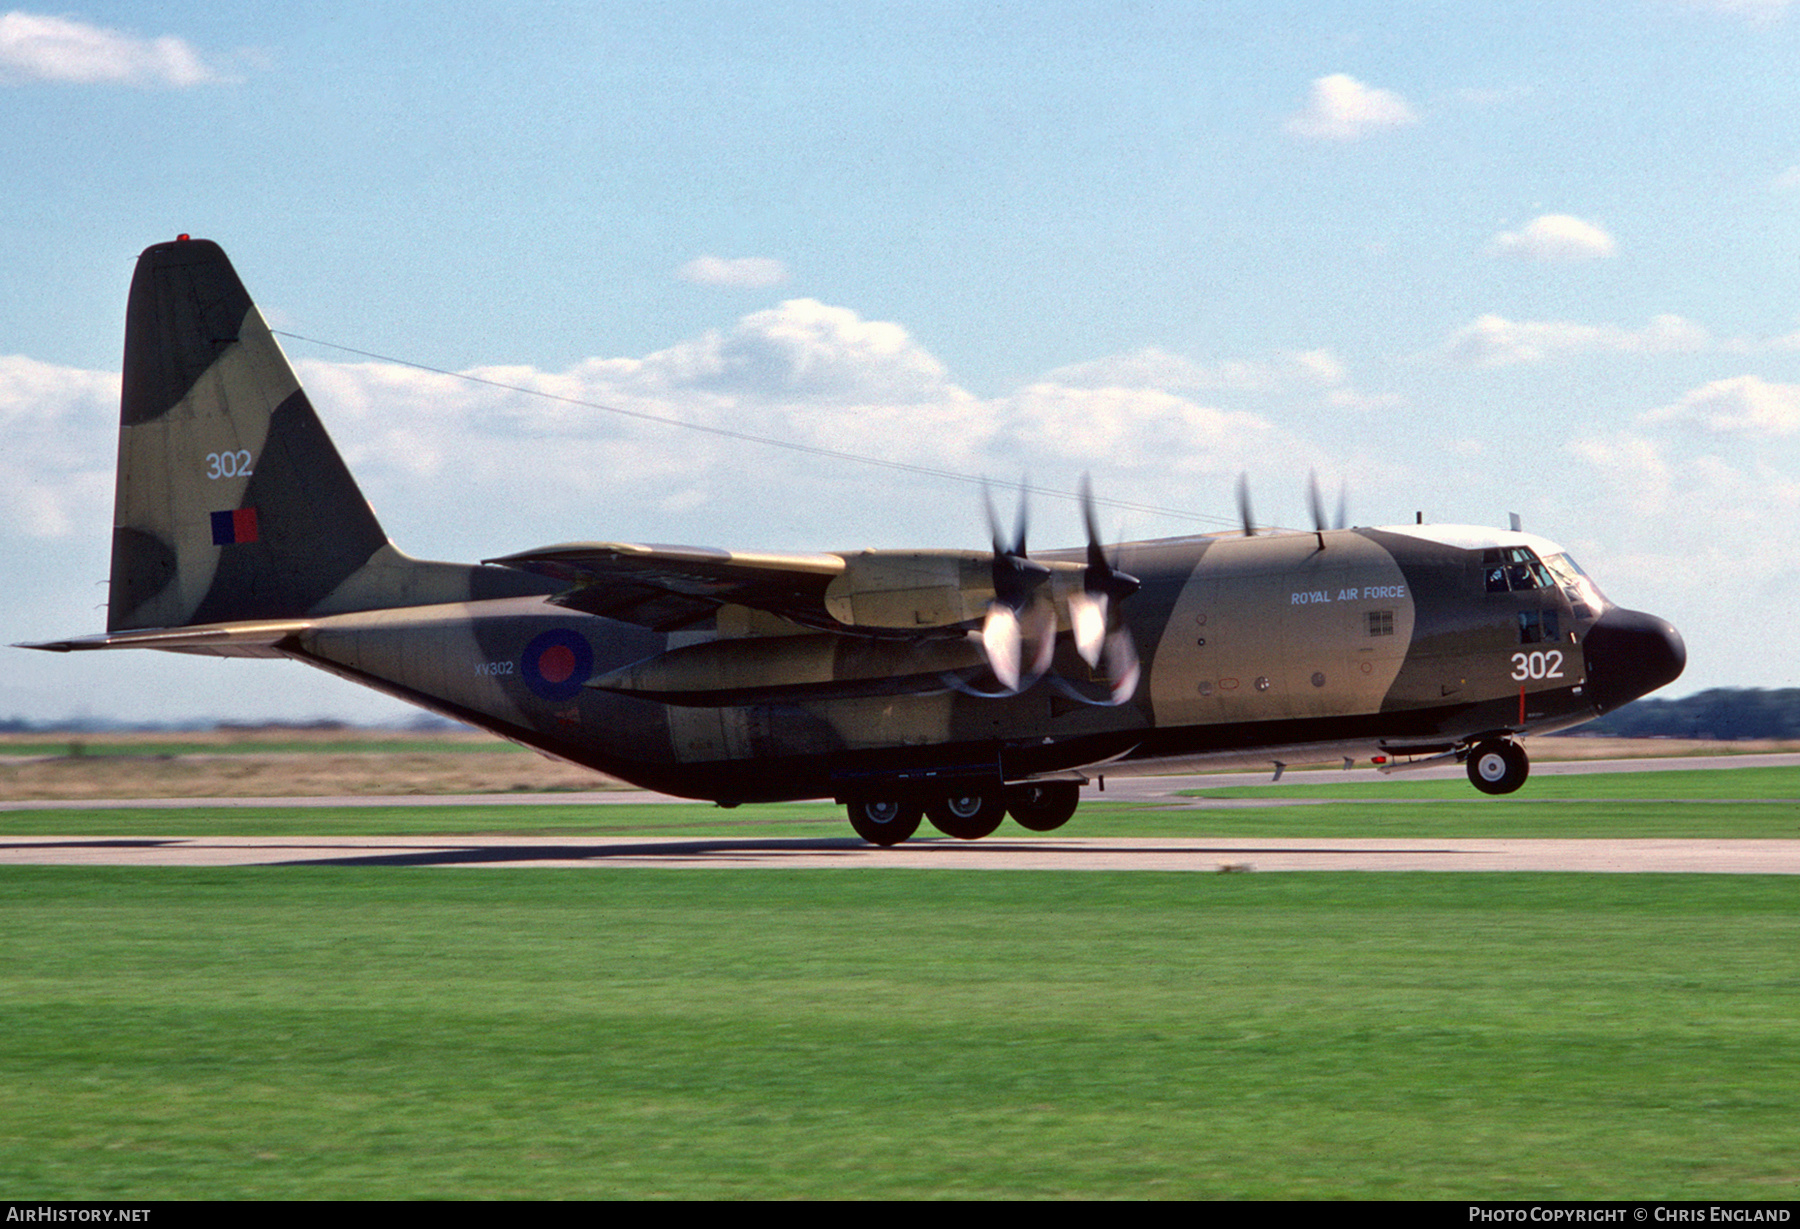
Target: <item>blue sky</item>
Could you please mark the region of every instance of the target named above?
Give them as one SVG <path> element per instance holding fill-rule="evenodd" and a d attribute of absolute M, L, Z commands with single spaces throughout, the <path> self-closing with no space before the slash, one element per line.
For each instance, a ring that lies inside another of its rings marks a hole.
<path fill-rule="evenodd" d="M 1672 618 L 1688 637 L 1691 667 L 1675 688 L 1800 685 L 1800 567 L 1800 5 L 1646 0 L 1590 5 L 1111 4 L 242 6 L 109 5 L 0 14 L 0 417 L 0 548 L 8 565 L 0 622 L 7 641 L 55 638 L 101 627 L 120 338 L 132 258 L 146 245 L 184 231 L 221 241 L 274 326 L 302 336 L 599 404 L 1066 492 L 1089 470 L 1102 495 L 1171 514 L 1113 509 L 1102 517 L 1136 538 L 1216 527 L 1233 517 L 1236 474 L 1248 473 L 1263 520 L 1303 525 L 1307 470 L 1347 486 L 1356 523 L 1524 521 L 1571 549 L 1613 599 Z M 474 385 L 289 339 L 289 352 L 392 537 L 413 554 L 470 559 L 572 538 L 671 541 L 779 549 L 984 544 L 979 488 L 960 482 L 799 455 Z M 112 654 L 77 660 L 15 653 L 0 687 L 0 716 L 386 717 L 391 702 L 294 666 Z M 1048 546 L 1080 539 L 1074 505 L 1039 496 L 1032 537 Z"/>

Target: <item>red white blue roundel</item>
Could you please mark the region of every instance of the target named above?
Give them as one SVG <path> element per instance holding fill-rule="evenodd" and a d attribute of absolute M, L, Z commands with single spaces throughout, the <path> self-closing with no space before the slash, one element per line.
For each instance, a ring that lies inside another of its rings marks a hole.
<path fill-rule="evenodd" d="M 593 651 L 588 642 L 578 634 L 565 628 L 542 632 L 529 642 L 522 657 L 522 674 L 529 688 L 540 697 L 552 701 L 565 701 L 577 696 L 593 671 Z"/>

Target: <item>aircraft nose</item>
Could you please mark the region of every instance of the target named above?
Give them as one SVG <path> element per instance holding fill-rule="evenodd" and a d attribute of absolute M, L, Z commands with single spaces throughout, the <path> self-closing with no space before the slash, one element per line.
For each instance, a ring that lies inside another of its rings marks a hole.
<path fill-rule="evenodd" d="M 1679 678 L 1686 664 L 1686 646 L 1678 631 L 1666 621 L 1648 613 L 1616 608 L 1608 609 L 1586 635 L 1583 646 L 1588 678 L 1589 696 L 1598 713 L 1605 713 Z"/>

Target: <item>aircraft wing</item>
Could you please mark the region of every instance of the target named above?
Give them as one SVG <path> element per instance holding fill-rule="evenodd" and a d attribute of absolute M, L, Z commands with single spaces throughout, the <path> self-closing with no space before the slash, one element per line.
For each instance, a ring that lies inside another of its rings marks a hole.
<path fill-rule="evenodd" d="M 568 543 L 486 560 L 491 563 L 557 579 L 571 587 L 551 600 L 562 606 L 667 632 L 710 617 L 721 605 L 736 604 L 777 614 L 807 626 L 834 627 L 825 607 L 825 589 L 846 569 L 845 559 L 835 554 L 769 554 L 728 551 L 705 547 L 614 543 Z"/>

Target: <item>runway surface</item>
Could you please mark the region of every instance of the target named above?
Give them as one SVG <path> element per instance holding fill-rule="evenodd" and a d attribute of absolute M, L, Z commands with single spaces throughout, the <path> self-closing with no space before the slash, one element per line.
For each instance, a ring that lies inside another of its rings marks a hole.
<path fill-rule="evenodd" d="M 843 869 L 1075 870 L 1222 872 L 1387 871 L 1800 874 L 1800 840 L 1552 839 L 991 838 L 974 843 L 924 837 L 890 849 L 874 848 L 852 837 L 837 838 L 395 837 L 289 837 L 127 838 L 49 836 L 0 838 L 0 865 L 227 866 L 555 867 Z"/>

